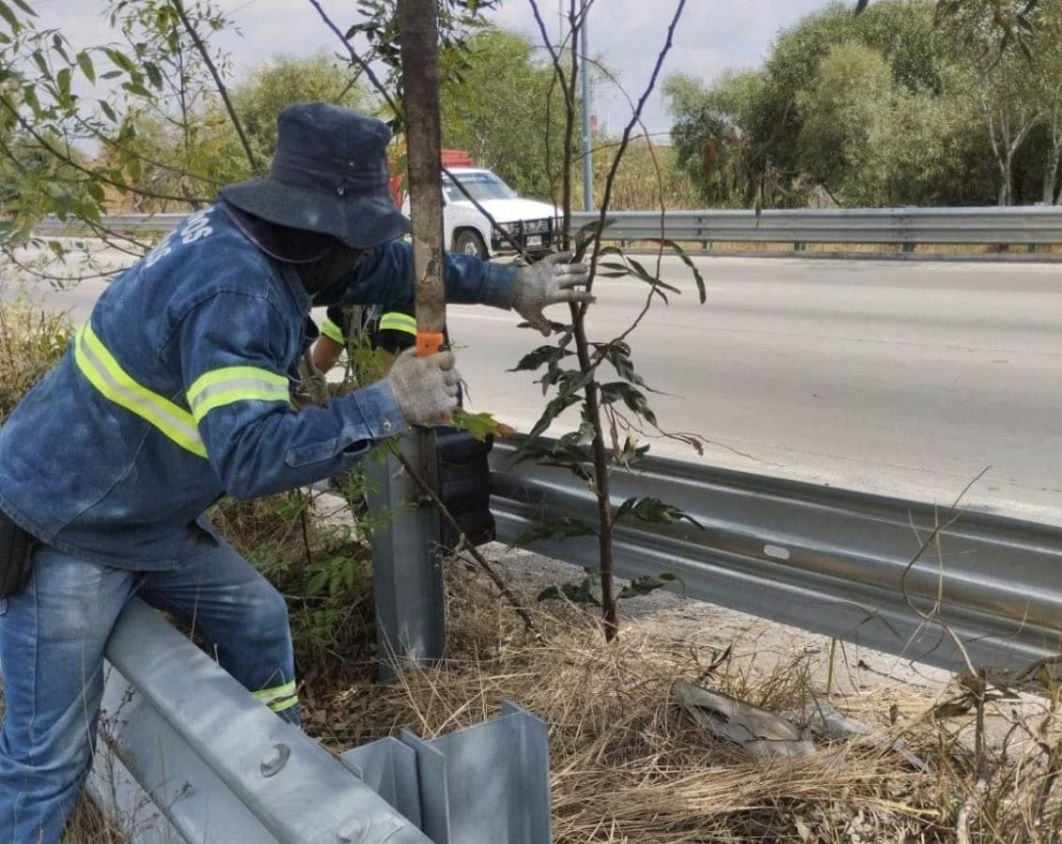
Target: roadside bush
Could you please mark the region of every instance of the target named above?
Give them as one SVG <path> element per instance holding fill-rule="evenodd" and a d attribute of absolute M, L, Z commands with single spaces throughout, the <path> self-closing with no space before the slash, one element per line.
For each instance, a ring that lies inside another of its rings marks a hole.
<path fill-rule="evenodd" d="M 33 308 L 23 302 L 0 302 L 0 425 L 4 421 L 21 399 L 59 360 L 73 334 L 72 324 L 66 314 L 49 314 Z"/>

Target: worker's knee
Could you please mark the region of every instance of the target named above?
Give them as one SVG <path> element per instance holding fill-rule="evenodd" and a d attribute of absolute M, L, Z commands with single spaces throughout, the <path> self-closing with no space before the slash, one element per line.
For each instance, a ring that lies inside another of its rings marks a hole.
<path fill-rule="evenodd" d="M 249 595 L 246 609 L 247 621 L 245 628 L 251 638 L 260 641 L 270 641 L 280 638 L 286 640 L 290 639 L 288 609 L 284 598 L 268 581 L 261 579 L 256 585 L 251 595 Z"/>

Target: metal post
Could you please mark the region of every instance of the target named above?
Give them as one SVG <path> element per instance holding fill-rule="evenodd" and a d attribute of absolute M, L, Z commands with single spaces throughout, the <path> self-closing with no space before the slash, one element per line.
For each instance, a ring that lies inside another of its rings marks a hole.
<path fill-rule="evenodd" d="M 373 576 L 377 639 L 378 674 L 385 681 L 393 680 L 399 667 L 405 664 L 435 661 L 443 656 L 446 639 L 445 598 L 441 563 L 439 514 L 430 503 L 423 503 L 417 485 L 394 456 L 388 453 L 385 461 L 371 461 L 368 466 L 370 485 L 368 496 L 370 512 L 386 521 L 373 535 Z M 424 476 L 426 468 L 420 457 L 427 454 L 429 464 L 435 461 L 434 432 L 426 431 L 402 438 L 399 444 L 400 451 Z M 429 477 L 436 478 L 437 472 L 433 466 Z M 426 440 L 429 446 L 426 451 L 422 445 Z"/>
<path fill-rule="evenodd" d="M 587 30 L 588 0 L 582 0 L 581 11 L 581 20 L 582 74 L 581 78 L 582 98 L 583 191 L 584 203 L 584 210 L 589 211 L 593 210 L 594 204 L 592 153 L 591 120 L 592 105 L 589 78 L 589 55 Z"/>

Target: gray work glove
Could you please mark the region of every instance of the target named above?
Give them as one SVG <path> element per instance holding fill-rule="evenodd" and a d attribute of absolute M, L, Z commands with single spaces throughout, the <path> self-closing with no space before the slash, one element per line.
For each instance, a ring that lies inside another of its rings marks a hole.
<path fill-rule="evenodd" d="M 571 263 L 572 253 L 557 253 L 549 256 L 536 263 L 519 269 L 516 279 L 512 307 L 533 327 L 537 329 L 546 337 L 550 334 L 549 322 L 542 312 L 546 306 L 561 303 L 581 303 L 592 302 L 593 298 L 585 288 L 588 277 L 588 269 L 581 263 Z"/>
<path fill-rule="evenodd" d="M 415 347 L 403 351 L 396 359 L 387 377 L 396 402 L 406 421 L 411 424 L 432 425 L 446 420 L 457 405 L 457 397 L 460 374 L 455 368 L 455 355 L 449 351 L 418 358 Z"/>

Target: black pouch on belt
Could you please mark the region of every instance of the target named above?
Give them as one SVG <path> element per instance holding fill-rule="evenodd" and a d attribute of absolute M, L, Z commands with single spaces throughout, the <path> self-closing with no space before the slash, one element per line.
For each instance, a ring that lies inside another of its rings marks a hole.
<path fill-rule="evenodd" d="M 36 542 L 34 537 L 19 527 L 0 511 L 0 599 L 15 597 L 23 591 L 28 580 L 32 564 L 33 548 Z"/>

